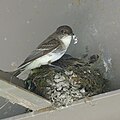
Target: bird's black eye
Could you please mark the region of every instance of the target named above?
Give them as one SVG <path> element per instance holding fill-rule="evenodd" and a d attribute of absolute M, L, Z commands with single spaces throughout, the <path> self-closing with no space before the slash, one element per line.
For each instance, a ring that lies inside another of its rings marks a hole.
<path fill-rule="evenodd" d="M 61 30 L 62 35 L 63 34 L 67 34 L 67 31 L 65 30 Z"/>
<path fill-rule="evenodd" d="M 65 31 L 63 30 L 61 30 L 61 33 L 65 33 Z"/>

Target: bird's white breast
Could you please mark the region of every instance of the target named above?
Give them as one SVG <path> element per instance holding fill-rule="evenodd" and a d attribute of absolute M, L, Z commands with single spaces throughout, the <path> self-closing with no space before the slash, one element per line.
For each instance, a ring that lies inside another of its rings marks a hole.
<path fill-rule="evenodd" d="M 67 49 L 72 39 L 72 36 L 70 35 L 68 36 L 66 36 L 61 39 L 61 40 L 64 44 L 66 47 Z"/>

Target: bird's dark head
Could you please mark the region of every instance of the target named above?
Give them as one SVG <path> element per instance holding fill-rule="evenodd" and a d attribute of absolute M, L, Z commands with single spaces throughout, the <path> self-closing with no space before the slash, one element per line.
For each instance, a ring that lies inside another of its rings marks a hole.
<path fill-rule="evenodd" d="M 76 36 L 76 34 L 75 36 L 71 27 L 66 25 L 64 25 L 59 27 L 58 27 L 55 33 L 56 34 L 57 34 L 60 39 L 63 38 L 65 39 L 62 41 L 68 40 L 66 41 L 71 41 L 72 38 L 74 40 L 74 44 L 76 44 L 78 40 Z"/>
<path fill-rule="evenodd" d="M 66 35 L 74 35 L 72 30 L 71 27 L 70 27 L 66 25 L 62 26 L 61 26 L 57 28 L 56 32 L 57 34 Z"/>

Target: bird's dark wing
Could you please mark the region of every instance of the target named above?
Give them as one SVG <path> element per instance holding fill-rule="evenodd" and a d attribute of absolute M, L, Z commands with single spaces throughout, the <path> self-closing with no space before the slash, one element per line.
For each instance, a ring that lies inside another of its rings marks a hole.
<path fill-rule="evenodd" d="M 52 51 L 56 48 L 60 47 L 61 44 L 60 41 L 56 38 L 49 37 L 39 45 L 36 49 L 37 50 L 32 51 L 31 53 L 25 60 L 18 68 L 23 68 L 30 63 L 36 59 L 43 56 L 44 55 Z"/>

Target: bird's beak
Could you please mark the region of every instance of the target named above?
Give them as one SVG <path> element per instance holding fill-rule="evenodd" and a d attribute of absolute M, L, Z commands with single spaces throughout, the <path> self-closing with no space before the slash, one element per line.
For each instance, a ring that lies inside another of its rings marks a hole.
<path fill-rule="evenodd" d="M 76 35 L 72 34 L 74 35 L 72 36 L 74 41 L 74 44 L 77 44 L 78 40 Z"/>

